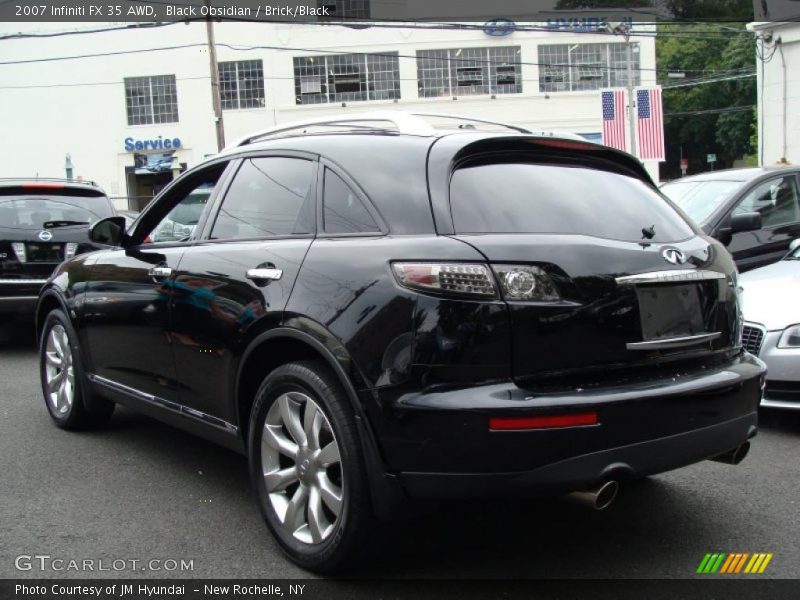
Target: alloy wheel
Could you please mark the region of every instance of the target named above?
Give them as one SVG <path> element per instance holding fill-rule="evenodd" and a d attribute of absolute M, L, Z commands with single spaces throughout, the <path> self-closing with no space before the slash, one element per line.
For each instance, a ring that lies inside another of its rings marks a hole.
<path fill-rule="evenodd" d="M 315 544 L 323 542 L 333 534 L 342 514 L 344 487 L 340 449 L 329 421 L 318 404 L 305 393 L 293 391 L 281 394 L 270 407 L 265 420 L 261 445 L 262 471 L 267 495 L 281 525 L 296 539 L 304 543 Z"/>
<path fill-rule="evenodd" d="M 67 333 L 63 325 L 57 324 L 52 327 L 48 335 L 45 351 L 45 372 L 47 397 L 54 413 L 60 416 L 66 415 L 70 410 L 74 401 L 75 389 L 75 378 L 72 352 Z"/>

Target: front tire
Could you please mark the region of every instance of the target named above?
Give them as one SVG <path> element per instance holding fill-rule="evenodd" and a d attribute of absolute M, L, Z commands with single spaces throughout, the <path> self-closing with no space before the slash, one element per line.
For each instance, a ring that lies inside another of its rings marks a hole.
<path fill-rule="evenodd" d="M 257 393 L 250 419 L 249 451 L 251 475 L 263 517 L 282 550 L 297 564 L 312 571 L 329 572 L 342 567 L 353 558 L 372 519 L 372 513 L 363 457 L 352 407 L 337 381 L 324 363 L 317 361 L 303 361 L 278 367 L 264 379 Z"/>
<path fill-rule="evenodd" d="M 75 331 L 64 312 L 57 309 L 50 312 L 45 320 L 39 345 L 40 363 L 40 378 L 46 406 L 51 417 L 58 427 L 69 430 L 89 428 L 104 425 L 110 418 L 115 407 L 114 403 L 91 395 L 83 370 Z"/>

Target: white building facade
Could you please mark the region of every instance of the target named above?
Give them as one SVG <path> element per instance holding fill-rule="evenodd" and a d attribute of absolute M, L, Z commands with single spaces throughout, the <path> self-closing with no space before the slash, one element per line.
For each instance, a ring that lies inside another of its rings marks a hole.
<path fill-rule="evenodd" d="M 271 125 L 335 113 L 390 109 L 462 115 L 511 123 L 535 130 L 567 131 L 599 142 L 602 128 L 600 89 L 627 86 L 627 49 L 623 38 L 609 34 L 544 30 L 519 26 L 509 32 L 488 28 L 430 29 L 423 26 L 350 28 L 337 25 L 307 25 L 223 22 L 215 24 L 216 43 L 226 142 Z M 218 151 L 205 23 L 182 24 L 57 37 L 3 41 L 0 51 L 0 126 L 4 140 L 0 177 L 64 177 L 66 155 L 70 156 L 75 176 L 99 182 L 119 208 L 140 209 L 172 176 L 176 166 L 191 167 Z M 634 86 L 655 84 L 655 38 L 634 35 L 632 42 Z M 646 166 L 656 174 L 657 162 Z"/>
<path fill-rule="evenodd" d="M 772 165 L 784 161 L 795 165 L 800 164 L 800 21 L 754 23 L 748 27 L 758 35 L 757 69 L 759 162 L 764 165 Z"/>

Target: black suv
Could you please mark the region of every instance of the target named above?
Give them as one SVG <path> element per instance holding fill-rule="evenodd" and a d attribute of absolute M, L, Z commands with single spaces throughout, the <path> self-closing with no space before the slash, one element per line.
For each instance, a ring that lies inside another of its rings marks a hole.
<path fill-rule="evenodd" d="M 600 508 L 612 501 L 619 480 L 642 477 L 710 458 L 734 463 L 741 460 L 756 429 L 764 365 L 742 350 L 735 265 L 725 248 L 695 228 L 655 187 L 638 160 L 602 145 L 508 130 L 482 131 L 484 123 L 440 131 L 422 116 L 394 114 L 322 120 L 255 134 L 179 177 L 144 211 L 130 232 L 118 216 L 94 225 L 92 239 L 115 247 L 66 261 L 43 289 L 37 310 L 44 400 L 58 427 L 73 428 L 104 423 L 117 401 L 248 455 L 253 484 L 266 523 L 287 554 L 302 566 L 321 571 L 335 568 L 358 548 L 374 514 L 390 514 L 402 499 L 577 492 Z M 176 207 L 213 187 L 198 222 L 185 239 L 153 243 L 151 236 Z"/>
<path fill-rule="evenodd" d="M 0 314 L 33 315 L 40 289 L 59 263 L 80 253 L 100 248 L 90 242 L 88 234 L 91 224 L 115 214 L 112 204 L 103 191 L 93 183 L 53 179 L 0 179 Z"/>

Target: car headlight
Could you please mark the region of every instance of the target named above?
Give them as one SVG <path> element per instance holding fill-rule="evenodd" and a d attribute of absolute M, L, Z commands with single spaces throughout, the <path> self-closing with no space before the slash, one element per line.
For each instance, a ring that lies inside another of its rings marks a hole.
<path fill-rule="evenodd" d="M 778 342 L 778 348 L 800 348 L 800 324 L 793 325 L 785 329 Z"/>

